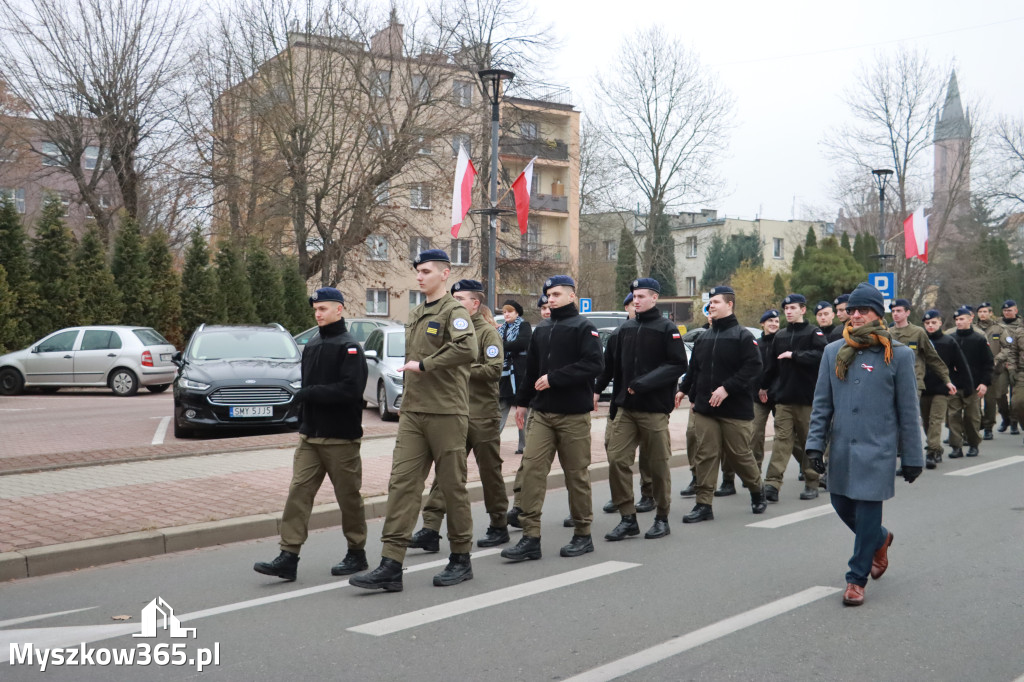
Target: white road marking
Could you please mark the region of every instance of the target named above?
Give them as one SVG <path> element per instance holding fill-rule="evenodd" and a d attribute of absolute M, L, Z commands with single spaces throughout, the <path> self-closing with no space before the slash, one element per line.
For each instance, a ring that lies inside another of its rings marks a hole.
<path fill-rule="evenodd" d="M 945 476 L 962 476 L 960 477 L 970 476 L 1019 463 L 1024 462 L 1024 456 L 1017 455 L 1004 458 L 994 461 L 946 473 Z"/>
<path fill-rule="evenodd" d="M 166 434 L 171 418 L 170 416 L 164 416 L 159 424 L 150 445 L 159 445 L 164 443 Z"/>
<path fill-rule="evenodd" d="M 817 506 L 797 512 L 748 524 L 747 527 L 760 528 L 767 528 L 774 529 L 802 521 L 827 515 L 833 513 L 833 507 L 829 504 Z"/>
<path fill-rule="evenodd" d="M 8 662 L 12 643 L 32 642 L 37 648 L 56 648 L 100 641 L 141 632 L 141 623 L 111 624 L 6 630 L 0 630 L 0 663 Z M 349 583 L 347 579 L 306 588 L 298 589 L 179 615 L 179 621 L 184 622 L 308 596 L 347 587 Z M 406 574 L 427 570 L 447 565 L 447 558 L 414 565 L 405 569 Z M 499 553 L 502 548 L 493 548 L 472 553 L 474 560 Z"/>
<path fill-rule="evenodd" d="M 590 670 L 568 679 L 567 682 L 595 682 L 613 680 L 702 645 L 839 592 L 841 588 L 816 586 L 803 591 L 726 619 L 692 632 L 667 641 L 618 660 Z"/>
<path fill-rule="evenodd" d="M 42 614 L 8 620 L 0 621 L 0 628 L 2 628 L 43 619 L 80 612 L 97 608 L 95 607 L 85 607 L 83 608 Z"/>
<path fill-rule="evenodd" d="M 458 600 L 349 628 L 348 631 L 377 636 L 382 636 L 474 611 L 567 586 L 584 581 L 608 575 L 639 566 L 640 564 L 613 561 L 609 561 L 591 566 Z"/>
<path fill-rule="evenodd" d="M 47 408 L 0 408 L 0 412 L 10 412 L 31 411 L 41 411 Z"/>
<path fill-rule="evenodd" d="M 1019 676 L 1021 677 L 1016 678 L 1013 682 L 1024 682 L 1024 675 Z"/>

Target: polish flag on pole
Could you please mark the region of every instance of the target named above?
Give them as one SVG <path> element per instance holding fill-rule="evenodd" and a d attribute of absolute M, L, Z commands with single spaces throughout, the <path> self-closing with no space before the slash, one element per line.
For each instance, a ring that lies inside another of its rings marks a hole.
<path fill-rule="evenodd" d="M 905 236 L 905 254 L 907 259 L 916 257 L 924 263 L 928 263 L 928 224 L 923 208 L 919 208 L 911 215 L 906 218 L 903 223 Z"/>
<path fill-rule="evenodd" d="M 470 208 L 472 196 L 472 186 L 477 175 L 477 172 L 464 146 L 460 144 L 457 161 L 452 202 L 452 221 L 451 234 L 453 238 L 457 238 L 459 230 Z"/>
<path fill-rule="evenodd" d="M 528 218 L 530 199 L 530 190 L 532 185 L 533 165 L 537 157 L 534 157 L 527 165 L 522 172 L 513 183 L 512 187 L 515 203 L 517 218 L 521 234 L 525 235 L 528 230 Z"/>

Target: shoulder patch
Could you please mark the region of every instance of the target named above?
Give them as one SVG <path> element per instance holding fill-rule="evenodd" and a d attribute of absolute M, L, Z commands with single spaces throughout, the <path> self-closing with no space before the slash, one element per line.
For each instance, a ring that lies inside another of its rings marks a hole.
<path fill-rule="evenodd" d="M 492 358 L 497 357 L 499 353 L 499 348 L 495 345 L 490 345 L 485 348 L 485 353 L 487 357 Z"/>
<path fill-rule="evenodd" d="M 756 339 L 753 339 L 753 345 L 758 346 L 758 343 Z"/>
<path fill-rule="evenodd" d="M 1014 340 L 1012 336 L 1007 336 L 1006 338 L 1006 342 L 1009 343 L 1013 343 Z"/>
<path fill-rule="evenodd" d="M 354 347 L 350 347 L 347 351 L 349 355 L 357 355 L 358 353 L 358 349 Z"/>
<path fill-rule="evenodd" d="M 599 338 L 599 333 L 595 330 L 591 330 L 590 332 L 592 336 Z"/>
<path fill-rule="evenodd" d="M 460 317 L 456 317 L 453 321 L 453 327 L 457 330 L 463 330 L 467 329 L 469 325 L 468 321 Z"/>
<path fill-rule="evenodd" d="M 816 335 L 820 336 L 824 336 L 824 334 L 822 331 L 818 330 L 817 332 L 816 330 Z"/>
<path fill-rule="evenodd" d="M 676 332 L 672 333 L 672 338 L 675 339 L 681 339 L 681 336 L 677 330 Z"/>

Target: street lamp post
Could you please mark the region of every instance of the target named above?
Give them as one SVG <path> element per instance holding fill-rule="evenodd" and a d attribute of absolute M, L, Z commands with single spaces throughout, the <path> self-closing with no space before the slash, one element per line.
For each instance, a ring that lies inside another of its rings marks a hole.
<path fill-rule="evenodd" d="M 489 220 L 487 295 L 491 311 L 496 311 L 496 265 L 497 215 L 502 212 L 497 208 L 498 153 L 500 109 L 501 81 L 514 79 L 514 72 L 498 69 L 487 69 L 477 71 L 489 96 L 491 107 L 491 160 L 489 197 L 491 205 L 489 209 L 479 213 L 487 213 Z"/>
<path fill-rule="evenodd" d="M 878 238 L 879 252 L 878 256 L 880 266 L 884 266 L 886 258 L 892 257 L 886 253 L 885 245 L 886 241 L 885 234 L 885 221 L 884 211 L 885 189 L 893 173 L 892 169 L 874 169 L 872 172 L 875 185 L 878 189 L 879 193 L 879 217 Z"/>

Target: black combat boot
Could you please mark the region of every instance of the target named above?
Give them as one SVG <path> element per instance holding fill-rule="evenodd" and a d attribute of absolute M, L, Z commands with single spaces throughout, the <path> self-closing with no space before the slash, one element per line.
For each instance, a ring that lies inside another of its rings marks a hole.
<path fill-rule="evenodd" d="M 498 528 L 491 526 L 487 530 L 484 537 L 478 540 L 477 545 L 483 548 L 496 546 L 507 543 L 511 540 L 510 539 L 507 527 Z"/>
<path fill-rule="evenodd" d="M 436 531 L 426 528 L 422 528 L 412 536 L 408 547 L 411 549 L 421 549 L 429 553 L 435 553 L 439 551 L 440 534 Z"/>
<path fill-rule="evenodd" d="M 565 557 L 577 557 L 590 552 L 594 552 L 594 546 L 592 540 L 592 535 L 574 535 L 570 543 L 564 546 L 560 550 L 560 556 Z"/>
<path fill-rule="evenodd" d="M 693 497 L 696 495 L 695 486 L 695 477 L 692 477 L 690 482 L 688 486 L 682 490 L 680 492 L 681 497 L 686 498 Z"/>
<path fill-rule="evenodd" d="M 349 585 L 366 589 L 382 589 L 388 592 L 401 592 L 403 588 L 402 575 L 403 569 L 401 563 L 387 557 L 383 557 L 379 566 L 371 571 L 354 575 L 349 580 Z"/>
<path fill-rule="evenodd" d="M 698 503 L 688 514 L 683 517 L 683 523 L 695 523 L 714 519 L 713 512 L 711 505 Z"/>
<path fill-rule="evenodd" d="M 805 485 L 805 489 L 799 494 L 799 499 L 804 500 L 810 500 L 818 498 L 819 495 L 817 486 L 813 486 L 813 487 Z"/>
<path fill-rule="evenodd" d="M 368 565 L 365 550 L 355 550 L 349 549 L 342 561 L 331 568 L 331 575 L 336 576 L 350 575 L 368 569 Z"/>
<path fill-rule="evenodd" d="M 752 513 L 755 514 L 762 514 L 767 508 L 767 502 L 766 495 L 763 488 L 761 490 L 750 493 Z"/>
<path fill-rule="evenodd" d="M 966 454 L 967 457 L 976 457 L 979 455 L 979 451 L 978 447 L 974 446 L 970 446 L 967 451 Z"/>
<path fill-rule="evenodd" d="M 1009 421 L 1005 419 L 1003 419 L 1000 425 L 997 430 L 999 431 L 997 432 L 1004 433 L 1009 427 Z"/>
<path fill-rule="evenodd" d="M 1019 432 L 1018 424 L 1015 422 L 1011 421 L 1010 428 L 1010 434 L 1013 435 L 1020 435 L 1020 430 Z"/>
<path fill-rule="evenodd" d="M 575 523 L 572 516 L 567 516 L 563 521 L 563 527 L 568 528 L 575 528 Z"/>
<path fill-rule="evenodd" d="M 778 502 L 779 499 L 778 494 L 778 489 L 773 486 L 769 485 L 765 485 L 763 489 L 764 494 L 766 501 L 771 502 Z"/>
<path fill-rule="evenodd" d="M 963 451 L 961 447 L 957 447 L 952 449 L 948 456 L 951 459 L 955 459 L 963 457 Z"/>
<path fill-rule="evenodd" d="M 538 560 L 542 557 L 540 537 L 530 537 L 524 535 L 516 545 L 512 547 L 503 549 L 501 553 L 501 557 L 516 562 L 528 560 Z"/>
<path fill-rule="evenodd" d="M 936 468 L 937 464 L 935 457 L 935 455 L 931 453 L 926 453 L 926 468 L 930 470 Z"/>
<path fill-rule="evenodd" d="M 654 539 L 661 538 L 670 534 L 670 530 L 667 516 L 656 516 L 653 524 L 649 530 L 645 533 L 644 538 L 647 539 Z"/>
<path fill-rule="evenodd" d="M 990 429 L 984 429 L 983 434 L 983 440 L 993 440 L 994 436 L 992 430 Z"/>
<path fill-rule="evenodd" d="M 611 499 L 602 508 L 605 513 L 611 514 L 616 512 L 618 508 Z"/>
<path fill-rule="evenodd" d="M 507 521 L 508 525 L 515 528 L 522 529 L 522 525 L 519 517 L 523 510 L 518 507 L 512 507 L 507 513 Z"/>
<path fill-rule="evenodd" d="M 641 499 L 636 503 L 635 508 L 638 513 L 646 513 L 652 511 L 656 508 L 656 503 L 653 497 L 647 496 L 641 496 Z"/>
<path fill-rule="evenodd" d="M 724 479 L 719 489 L 718 489 L 712 494 L 716 497 L 722 497 L 736 494 L 736 490 L 734 477 L 731 477 Z"/>
<path fill-rule="evenodd" d="M 299 555 L 295 553 L 282 550 L 278 556 L 271 562 L 256 562 L 253 567 L 255 571 L 261 574 L 277 577 L 287 581 L 295 581 L 297 576 L 297 565 L 299 561 Z"/>
<path fill-rule="evenodd" d="M 443 571 L 433 577 L 433 586 L 450 586 L 455 585 L 473 578 L 470 555 L 469 553 L 451 553 L 449 559 L 449 563 Z"/>
<path fill-rule="evenodd" d="M 627 537 L 639 535 L 640 531 L 635 513 L 630 515 L 623 515 L 619 524 L 611 531 L 604 536 L 607 541 L 617 541 L 625 539 Z"/>

